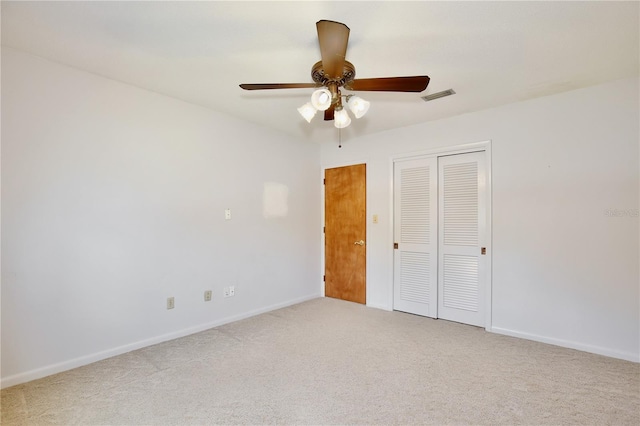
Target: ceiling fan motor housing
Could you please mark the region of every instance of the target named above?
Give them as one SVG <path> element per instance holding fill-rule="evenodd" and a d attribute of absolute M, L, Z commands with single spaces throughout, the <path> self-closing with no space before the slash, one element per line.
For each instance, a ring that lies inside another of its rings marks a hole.
<path fill-rule="evenodd" d="M 329 83 L 334 82 L 339 88 L 350 82 L 354 80 L 355 76 L 355 69 L 354 65 L 347 61 L 344 61 L 343 74 L 338 78 L 332 78 L 327 75 L 326 74 L 323 68 L 322 61 L 318 61 L 312 68 L 311 74 L 313 81 L 321 85 L 328 87 Z"/>

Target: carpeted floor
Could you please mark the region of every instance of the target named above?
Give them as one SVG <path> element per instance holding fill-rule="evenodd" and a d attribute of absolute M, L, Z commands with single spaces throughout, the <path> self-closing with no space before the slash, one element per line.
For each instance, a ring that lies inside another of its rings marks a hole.
<path fill-rule="evenodd" d="M 334 299 L 321 298 L 136 351 L 2 391 L 2 425 L 43 424 L 85 425 L 230 424 L 523 424 L 640 425 L 640 364 L 484 332 L 478 328 L 396 312 L 388 312 Z"/>

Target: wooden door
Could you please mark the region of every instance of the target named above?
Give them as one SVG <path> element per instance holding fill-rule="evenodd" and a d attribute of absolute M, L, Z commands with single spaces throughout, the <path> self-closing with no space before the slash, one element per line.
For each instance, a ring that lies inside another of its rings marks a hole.
<path fill-rule="evenodd" d="M 325 296 L 366 304 L 366 164 L 351 166 L 334 168 L 325 170 Z"/>

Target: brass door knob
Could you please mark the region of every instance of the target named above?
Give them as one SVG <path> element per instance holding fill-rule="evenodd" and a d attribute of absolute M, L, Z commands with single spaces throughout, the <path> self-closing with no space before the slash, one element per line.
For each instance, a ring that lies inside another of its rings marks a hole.
<path fill-rule="evenodd" d="M 364 240 L 362 240 L 354 242 L 354 245 L 358 245 L 363 246 L 365 244 Z"/>

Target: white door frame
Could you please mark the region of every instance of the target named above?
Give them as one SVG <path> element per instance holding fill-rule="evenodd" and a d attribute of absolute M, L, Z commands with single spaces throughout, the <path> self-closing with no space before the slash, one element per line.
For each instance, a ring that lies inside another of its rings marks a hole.
<path fill-rule="evenodd" d="M 416 152 L 395 155 L 390 158 L 389 165 L 389 177 L 392 189 L 389 202 L 389 214 L 392 219 L 389 225 L 389 234 L 391 239 L 388 243 L 390 264 L 394 266 L 394 252 L 393 245 L 395 216 L 394 218 L 394 163 L 397 161 L 422 158 L 427 157 L 435 157 L 475 152 L 484 152 L 486 163 L 486 195 L 487 199 L 486 208 L 487 219 L 486 224 L 486 273 L 485 277 L 486 281 L 485 298 L 485 330 L 491 331 L 492 323 L 492 182 L 491 159 L 491 140 L 485 141 Z M 393 278 L 395 271 L 393 271 L 390 285 L 388 291 L 388 306 L 393 310 L 393 299 L 394 295 Z"/>

